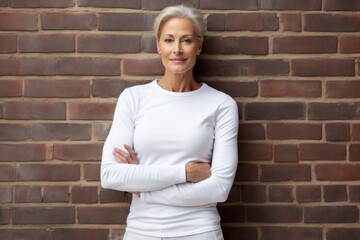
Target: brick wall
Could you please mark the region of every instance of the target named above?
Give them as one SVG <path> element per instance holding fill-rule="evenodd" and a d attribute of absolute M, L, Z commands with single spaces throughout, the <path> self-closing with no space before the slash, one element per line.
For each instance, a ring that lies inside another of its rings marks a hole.
<path fill-rule="evenodd" d="M 202 9 L 207 21 L 207 39 L 196 69 L 198 79 L 226 92 L 236 99 L 240 110 L 239 155 L 239 167 L 233 189 L 227 202 L 219 206 L 226 240 L 360 240 L 359 214 L 360 202 L 360 80 L 359 76 L 360 30 L 360 0 L 226 0 L 220 1 L 206 0 L 168 1 L 156 0 L 60 0 L 0 0 L 0 239 L 6 240 L 121 239 L 130 198 L 129 194 L 101 189 L 99 183 L 99 168 L 102 146 L 110 125 L 117 96 L 125 87 L 149 81 L 161 75 L 163 70 L 157 55 L 151 30 L 152 22 L 157 12 L 167 5 L 184 2 Z"/>

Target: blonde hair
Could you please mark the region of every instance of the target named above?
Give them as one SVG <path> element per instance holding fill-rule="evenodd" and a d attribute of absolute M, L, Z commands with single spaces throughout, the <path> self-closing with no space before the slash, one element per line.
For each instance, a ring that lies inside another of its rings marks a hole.
<path fill-rule="evenodd" d="M 197 9 L 183 5 L 177 5 L 175 6 L 170 6 L 163 9 L 156 18 L 154 24 L 154 32 L 157 39 L 159 39 L 161 32 L 161 30 L 165 22 L 171 18 L 180 17 L 188 19 L 193 23 L 196 34 L 200 43 L 202 43 L 204 38 L 205 26 L 205 22 L 203 18 L 202 13 Z"/>

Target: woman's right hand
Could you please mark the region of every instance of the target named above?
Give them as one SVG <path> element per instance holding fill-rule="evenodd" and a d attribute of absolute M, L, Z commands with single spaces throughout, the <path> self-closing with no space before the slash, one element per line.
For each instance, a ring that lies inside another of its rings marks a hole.
<path fill-rule="evenodd" d="M 211 176 L 211 168 L 210 164 L 206 163 L 198 162 L 194 162 L 196 163 L 190 163 L 186 164 L 186 181 L 195 183 L 198 182 L 199 182 L 208 178 Z"/>
<path fill-rule="evenodd" d="M 125 144 L 124 147 L 127 151 L 127 152 L 115 147 L 113 151 L 113 155 L 115 159 L 118 163 L 125 164 L 139 164 L 135 151 L 129 146 Z"/>

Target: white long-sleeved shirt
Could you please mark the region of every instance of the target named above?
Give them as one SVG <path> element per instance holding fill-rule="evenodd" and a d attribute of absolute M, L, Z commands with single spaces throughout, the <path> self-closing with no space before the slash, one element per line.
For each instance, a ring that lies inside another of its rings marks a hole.
<path fill-rule="evenodd" d="M 216 208 L 217 202 L 222 202 L 226 200 L 232 185 L 237 165 L 237 147 L 238 115 L 237 106 L 234 100 L 229 96 L 212 88 L 204 83 L 198 90 L 187 92 L 172 92 L 162 89 L 155 80 L 150 83 L 127 88 L 121 94 L 118 100 L 111 129 L 104 145 L 101 167 L 101 184 L 105 188 L 131 192 L 141 192 L 141 197 L 133 196 L 129 214 L 127 220 L 127 230 L 136 233 L 159 237 L 170 237 L 183 236 L 215 230 L 220 228 L 220 218 Z M 211 177 L 197 183 L 186 182 L 185 165 L 190 162 L 199 162 L 211 163 Z M 137 154 L 139 165 L 117 163 L 112 154 L 114 146 L 124 150 L 123 144 L 131 145 Z"/>

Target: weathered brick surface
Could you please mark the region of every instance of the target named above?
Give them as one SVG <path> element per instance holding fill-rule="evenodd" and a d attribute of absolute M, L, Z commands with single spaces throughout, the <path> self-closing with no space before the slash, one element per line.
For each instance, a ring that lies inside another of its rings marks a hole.
<path fill-rule="evenodd" d="M 206 19 L 205 42 L 194 69 L 194 78 L 234 97 L 239 109 L 238 166 L 234 182 L 227 201 L 218 205 L 225 240 L 270 240 L 360 240 L 359 222 L 360 182 L 360 83 L 360 36 L 360 3 L 356 0 L 225 0 L 221 1 L 205 0 L 62 0 L 0 0 L 0 240 L 36 240 L 95 239 L 118 240 L 123 238 L 126 218 L 132 197 L 130 193 L 102 189 L 100 185 L 100 162 L 103 144 L 109 132 L 117 98 L 125 88 L 149 82 L 160 77 L 164 72 L 152 30 L 153 21 L 157 13 L 167 5 L 186 4 L 200 9 Z"/>

